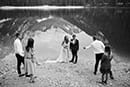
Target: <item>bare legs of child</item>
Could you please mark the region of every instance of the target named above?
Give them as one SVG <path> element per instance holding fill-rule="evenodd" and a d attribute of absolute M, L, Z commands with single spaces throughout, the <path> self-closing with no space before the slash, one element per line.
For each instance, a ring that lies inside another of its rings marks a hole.
<path fill-rule="evenodd" d="M 108 74 L 110 75 L 110 79 L 114 79 L 112 72 L 113 71 L 108 72 L 110 73 L 102 73 L 102 84 L 107 84 L 108 76 Z"/>
<path fill-rule="evenodd" d="M 103 84 L 107 84 L 108 77 L 108 73 L 103 73 L 102 76 L 102 82 Z"/>
<path fill-rule="evenodd" d="M 110 78 L 113 79 L 114 79 L 112 71 L 110 69 L 109 75 L 110 73 Z"/>

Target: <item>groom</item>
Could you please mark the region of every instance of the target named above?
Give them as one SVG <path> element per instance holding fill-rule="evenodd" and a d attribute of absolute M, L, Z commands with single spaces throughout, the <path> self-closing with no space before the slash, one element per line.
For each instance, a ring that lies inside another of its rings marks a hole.
<path fill-rule="evenodd" d="M 77 53 L 79 49 L 79 42 L 76 38 L 76 35 L 72 35 L 72 38 L 70 42 L 70 49 L 72 53 L 72 60 L 69 61 L 72 62 L 75 64 L 77 63 L 77 59 L 78 59 Z"/>

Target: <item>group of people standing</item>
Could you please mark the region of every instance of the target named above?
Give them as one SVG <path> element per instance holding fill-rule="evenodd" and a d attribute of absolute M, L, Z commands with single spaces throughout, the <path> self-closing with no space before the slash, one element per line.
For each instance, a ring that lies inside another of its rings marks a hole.
<path fill-rule="evenodd" d="M 23 45 L 20 39 L 20 35 L 18 32 L 16 35 L 16 38 L 14 42 L 15 53 L 17 60 L 17 70 L 20 78 L 22 76 L 30 77 L 30 82 L 34 82 L 34 80 L 36 77 L 34 76 L 35 70 L 35 64 L 39 65 L 36 58 L 34 56 L 34 50 L 33 52 L 34 46 L 34 41 L 31 34 L 30 36 L 29 34 L 28 38 L 24 39 L 25 41 L 25 42 Z M 112 54 L 110 46 L 105 46 L 103 42 L 99 40 L 95 37 L 93 37 L 93 41 L 89 46 L 85 47 L 82 48 L 84 49 L 88 49 L 92 47 L 96 58 L 95 57 L 96 61 L 94 71 L 94 75 L 96 75 L 97 74 L 98 66 L 101 59 L 101 64 L 100 71 L 102 74 L 102 82 L 103 84 L 107 84 L 108 76 L 108 74 L 110 74 L 110 78 L 113 79 L 114 79 L 111 69 L 111 61 L 113 57 Z M 68 39 L 70 38 L 66 35 L 64 36 L 64 40 L 62 42 L 61 46 L 61 50 L 57 59 L 55 60 L 48 60 L 44 62 L 46 63 L 58 63 L 73 62 L 71 63 L 76 64 L 78 59 L 78 55 L 79 45 L 79 40 L 77 39 L 75 34 L 73 34 L 72 37 L 72 39 Z M 21 74 L 21 70 L 20 68 L 22 63 L 24 64 L 25 72 L 25 74 Z M 69 52 L 73 53 L 72 54 L 72 58 L 73 59 L 69 60 L 70 57 Z"/>
<path fill-rule="evenodd" d="M 33 83 L 35 78 L 37 77 L 35 75 L 34 77 L 35 69 L 35 64 L 40 65 L 37 60 L 34 56 L 34 39 L 32 38 L 33 34 L 34 33 L 29 32 L 31 33 L 26 33 L 21 40 L 21 35 L 18 33 L 16 33 L 16 38 L 14 42 L 15 55 L 17 59 L 17 71 L 19 75 L 19 77 L 26 76 L 26 77 L 30 77 L 30 82 L 32 82 Z M 69 39 L 67 35 L 64 37 L 64 41 L 63 39 L 61 46 L 61 50 L 59 56 L 55 61 L 49 60 L 45 61 L 45 63 L 49 63 L 60 62 L 60 63 L 67 62 L 71 62 L 75 64 L 77 63 L 77 59 L 78 59 L 77 53 L 79 49 L 79 42 L 76 38 L 76 35 L 72 35 L 72 38 L 70 42 Z M 21 64 L 25 65 L 24 66 L 25 73 L 23 75 L 21 72 Z M 72 60 L 69 61 L 68 59 L 69 57 L 69 49 L 71 50 L 72 54 Z"/>
<path fill-rule="evenodd" d="M 77 39 L 75 33 L 73 36 L 72 34 L 72 38 L 70 41 L 69 38 L 66 34 L 64 37 L 64 40 L 62 41 L 61 48 L 58 58 L 55 60 L 48 60 L 44 62 L 47 63 L 58 63 L 56 62 L 62 63 L 67 62 L 65 63 L 69 62 L 73 62 L 71 63 L 76 64 L 78 59 L 78 55 L 76 54 L 78 54 L 79 46 L 79 40 Z M 69 56 L 70 51 L 72 54 L 72 59 L 70 60 L 69 61 L 70 55 Z"/>
<path fill-rule="evenodd" d="M 21 35 L 18 33 L 16 33 L 16 38 L 14 42 L 15 55 L 17 59 L 17 71 L 19 75 L 19 77 L 26 76 L 26 77 L 30 77 L 30 82 L 33 83 L 35 78 L 37 77 L 35 75 L 34 77 L 35 69 L 35 64 L 39 65 L 38 64 L 38 63 L 35 57 L 34 56 L 34 50 L 33 52 L 34 45 L 34 41 L 32 37 L 32 34 L 34 33 L 29 33 L 29 35 L 25 35 L 23 39 L 21 41 Z M 25 73 L 23 75 L 21 72 L 21 64 L 25 65 L 24 66 Z"/>
<path fill-rule="evenodd" d="M 110 78 L 113 79 L 114 79 L 111 69 L 111 61 L 113 57 L 112 54 L 111 47 L 108 45 L 105 46 L 103 42 L 99 40 L 94 36 L 93 38 L 93 42 L 88 46 L 83 48 L 86 49 L 93 48 L 93 50 L 95 55 L 96 63 L 95 61 L 94 75 L 98 74 L 97 73 L 99 63 L 101 60 L 100 67 L 100 72 L 102 73 L 102 77 L 100 78 L 102 78 L 102 82 L 100 83 L 105 84 L 107 84 L 108 76 L 108 74 L 110 74 Z"/>

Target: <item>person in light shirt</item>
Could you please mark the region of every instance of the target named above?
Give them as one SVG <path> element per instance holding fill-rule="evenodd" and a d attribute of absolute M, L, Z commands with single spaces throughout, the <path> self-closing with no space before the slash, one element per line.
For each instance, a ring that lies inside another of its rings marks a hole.
<path fill-rule="evenodd" d="M 105 46 L 102 41 L 97 40 L 95 36 L 93 38 L 93 42 L 88 46 L 83 48 L 86 49 L 93 48 L 94 53 L 96 58 L 96 61 L 94 71 L 95 76 L 96 75 L 98 67 L 99 62 L 101 59 L 104 53 L 104 50 Z"/>
<path fill-rule="evenodd" d="M 24 53 L 22 44 L 20 38 L 20 34 L 18 33 L 16 33 L 16 38 L 14 42 L 14 45 L 15 55 L 17 59 L 17 71 L 19 75 L 19 77 L 24 76 L 24 74 L 21 74 L 21 64 L 23 63 L 24 66 Z"/>

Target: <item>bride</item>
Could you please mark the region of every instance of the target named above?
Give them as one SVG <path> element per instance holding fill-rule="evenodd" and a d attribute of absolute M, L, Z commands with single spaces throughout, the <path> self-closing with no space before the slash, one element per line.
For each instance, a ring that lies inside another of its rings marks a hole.
<path fill-rule="evenodd" d="M 69 62 L 69 40 L 68 35 L 67 37 L 65 34 L 64 39 L 61 45 L 62 46 L 61 49 L 59 56 L 56 60 L 48 60 L 44 63 L 57 63 L 57 62 L 61 63 L 65 62 Z"/>

